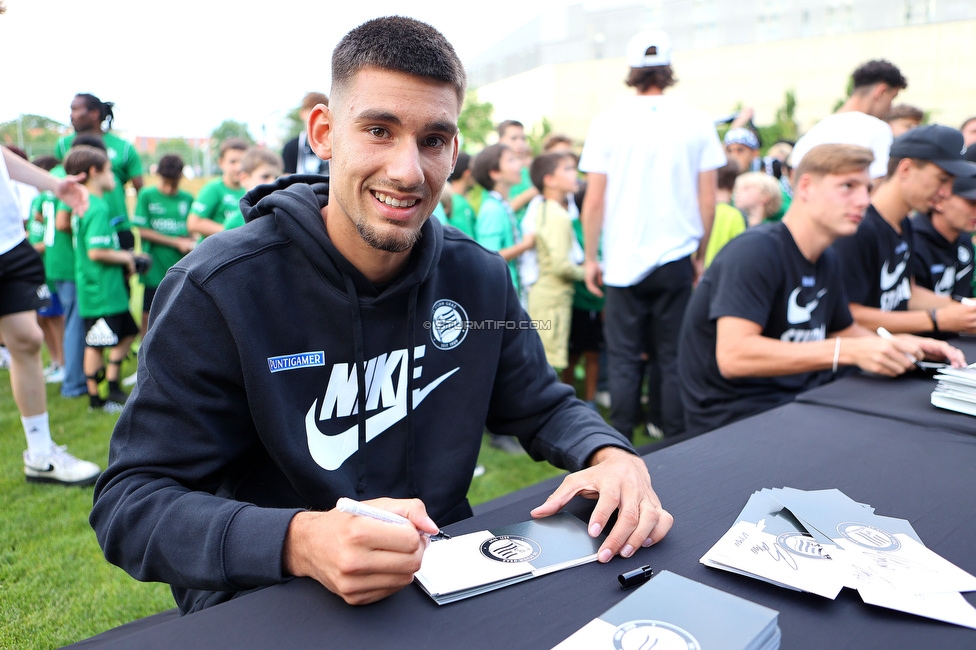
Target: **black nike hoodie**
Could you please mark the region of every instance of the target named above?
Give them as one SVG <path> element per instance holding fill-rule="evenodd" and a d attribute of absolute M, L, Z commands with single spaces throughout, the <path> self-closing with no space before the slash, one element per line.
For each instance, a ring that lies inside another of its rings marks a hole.
<path fill-rule="evenodd" d="M 516 436 L 531 456 L 575 472 L 602 445 L 630 449 L 629 443 L 575 397 L 548 366 L 540 340 L 516 296 L 505 261 L 455 230 L 429 218 L 403 272 L 389 284 L 377 288 L 341 256 L 328 237 L 321 211 L 328 201 L 327 178 L 292 175 L 248 193 L 241 202 L 247 225 L 210 237 L 168 272 L 157 292 L 139 361 L 138 382 L 112 436 L 108 467 L 97 482 L 90 520 L 106 558 L 140 580 L 169 582 L 182 612 L 195 611 L 249 589 L 282 582 L 282 548 L 290 519 L 302 509 L 330 510 L 340 496 L 365 499 L 383 496 L 421 498 L 433 520 L 442 526 L 472 514 L 466 499 L 484 429 Z"/>

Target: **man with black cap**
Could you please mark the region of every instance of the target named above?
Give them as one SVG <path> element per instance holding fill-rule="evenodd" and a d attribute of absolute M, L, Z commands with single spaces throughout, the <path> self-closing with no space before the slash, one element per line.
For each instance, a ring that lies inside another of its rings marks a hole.
<path fill-rule="evenodd" d="M 631 69 L 625 83 L 637 93 L 592 121 L 578 167 L 587 174 L 587 190 L 580 216 L 584 228 L 586 281 L 589 290 L 599 296 L 605 287 L 604 330 L 609 362 L 610 418 L 613 427 L 629 437 L 642 421 L 640 399 L 644 373 L 644 352 L 657 361 L 664 381 L 650 400 L 661 405 L 661 428 L 667 436 L 682 432 L 684 422 L 676 376 L 678 338 L 684 313 L 695 280 L 701 272 L 715 210 L 718 168 L 727 162 L 711 117 L 664 91 L 676 82 L 671 69 L 671 43 L 664 31 L 648 30 L 636 34 L 627 46 L 627 62 Z M 603 266 L 596 260 L 602 237 Z"/>
<path fill-rule="evenodd" d="M 933 205 L 947 198 L 950 194 L 954 177 L 969 178 L 976 176 L 976 165 L 963 159 L 963 136 L 957 129 L 941 125 L 927 125 L 911 130 L 894 140 L 890 152 L 887 177 L 873 195 L 862 222 L 854 236 L 839 240 L 834 245 L 841 261 L 852 314 L 859 324 L 872 330 L 882 327 L 891 332 L 976 332 L 976 306 L 963 304 L 916 285 L 913 275 L 913 241 L 911 212 L 928 213 Z"/>
<path fill-rule="evenodd" d="M 917 215 L 912 218 L 914 253 L 914 273 L 917 286 L 933 290 L 938 295 L 949 296 L 958 300 L 973 297 L 974 249 L 971 235 L 976 229 L 976 177 L 957 177 L 953 181 L 952 194 L 944 200 L 934 205 L 930 213 Z M 970 160 L 976 159 L 976 146 L 967 151 L 966 157 Z"/>

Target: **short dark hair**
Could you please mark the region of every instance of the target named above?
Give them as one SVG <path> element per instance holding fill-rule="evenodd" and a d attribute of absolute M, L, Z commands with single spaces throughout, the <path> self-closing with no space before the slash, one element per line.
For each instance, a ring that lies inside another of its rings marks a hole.
<path fill-rule="evenodd" d="M 641 68 L 631 68 L 625 82 L 627 86 L 636 88 L 641 92 L 646 92 L 653 87 L 663 90 L 677 83 L 677 79 L 674 75 L 670 65 Z"/>
<path fill-rule="evenodd" d="M 907 89 L 907 81 L 898 68 L 886 60 L 871 60 L 859 66 L 852 74 L 853 86 L 855 90 L 872 86 L 878 83 L 883 83 L 892 88 Z"/>
<path fill-rule="evenodd" d="M 66 174 L 71 175 L 86 173 L 93 167 L 99 172 L 104 170 L 109 161 L 107 154 L 103 150 L 87 145 L 80 145 L 71 148 L 64 160 L 63 164 Z"/>
<path fill-rule="evenodd" d="M 499 143 L 487 147 L 477 154 L 471 162 L 472 175 L 477 183 L 489 191 L 494 189 L 495 181 L 491 177 L 491 172 L 500 170 L 500 161 L 502 156 L 505 151 L 511 149 L 506 145 Z"/>
<path fill-rule="evenodd" d="M 717 169 L 717 182 L 718 188 L 729 191 L 733 190 L 736 177 L 740 174 L 740 169 L 736 160 L 728 160 L 726 164 Z"/>
<path fill-rule="evenodd" d="M 430 25 L 414 19 L 401 16 L 388 16 L 370 20 L 355 28 L 345 35 L 334 50 L 332 60 L 332 96 L 345 85 L 363 68 L 372 67 L 405 73 L 450 84 L 455 90 L 459 107 L 463 104 L 466 87 L 466 75 L 462 64 L 450 42 L 437 30 Z"/>
<path fill-rule="evenodd" d="M 933 163 L 928 160 L 912 158 L 904 156 L 899 157 L 889 157 L 886 178 L 891 179 L 895 174 L 901 161 L 906 159 L 911 160 L 913 165 L 917 168 L 921 169 Z"/>
<path fill-rule="evenodd" d="M 571 154 L 563 152 L 564 153 L 549 153 L 543 154 L 535 158 L 530 166 L 530 178 L 533 184 L 540 193 L 544 191 L 544 181 L 545 177 L 552 174 L 556 171 L 563 160 L 567 158 L 574 158 Z"/>
<path fill-rule="evenodd" d="M 574 143 L 572 138 L 567 135 L 559 133 L 553 133 L 546 137 L 543 142 L 543 151 L 547 152 L 552 148 L 561 144 L 569 145 L 571 148 Z"/>
<path fill-rule="evenodd" d="M 159 161 L 157 167 L 157 172 L 161 177 L 172 181 L 181 179 L 183 174 L 184 162 L 180 156 L 175 154 L 169 154 L 163 156 Z"/>
<path fill-rule="evenodd" d="M 449 182 L 460 180 L 465 171 L 468 169 L 471 163 L 471 155 L 465 152 L 459 152 L 457 160 L 454 169 L 448 179 Z"/>
<path fill-rule="evenodd" d="M 924 114 L 923 110 L 913 105 L 902 103 L 892 107 L 885 119 L 889 122 L 896 119 L 907 119 L 920 122 L 924 119 Z"/>
<path fill-rule="evenodd" d="M 59 163 L 56 157 L 49 155 L 40 155 L 35 157 L 32 161 L 34 165 L 48 171 L 54 168 Z"/>
<path fill-rule="evenodd" d="M 312 110 L 316 105 L 321 104 L 328 106 L 329 100 L 326 94 L 319 92 L 309 92 L 304 97 L 299 108 L 302 110 Z"/>
<path fill-rule="evenodd" d="M 520 121 L 514 120 L 504 120 L 496 126 L 496 131 L 499 137 L 504 137 L 505 133 L 509 128 L 514 127 L 521 128 L 524 132 L 524 125 Z"/>
<path fill-rule="evenodd" d="M 72 141 L 69 148 L 73 148 L 77 146 L 90 146 L 101 150 L 107 152 L 107 148 L 102 137 L 100 135 L 92 134 L 82 134 L 76 136 Z"/>
<path fill-rule="evenodd" d="M 245 139 L 237 137 L 230 137 L 221 142 L 219 149 L 218 159 L 222 159 L 225 153 L 229 150 L 238 150 L 244 152 L 249 148 L 248 142 Z"/>

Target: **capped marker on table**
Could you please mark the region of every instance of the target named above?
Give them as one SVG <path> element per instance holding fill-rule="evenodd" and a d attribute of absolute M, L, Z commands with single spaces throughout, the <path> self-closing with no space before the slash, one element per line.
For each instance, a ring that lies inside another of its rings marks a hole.
<path fill-rule="evenodd" d="M 410 520 L 396 513 L 378 508 L 346 497 L 342 497 L 337 500 L 336 508 L 341 511 L 356 516 L 363 516 L 387 523 L 413 525 Z M 450 535 L 440 530 L 437 533 L 432 535 L 427 533 L 421 532 L 422 535 L 429 537 L 431 541 L 436 541 L 450 539 Z"/>
<path fill-rule="evenodd" d="M 893 335 L 884 327 L 877 327 L 877 333 L 880 337 L 888 339 L 892 339 Z M 907 358 L 911 359 L 916 368 L 924 371 L 925 369 L 921 364 L 919 360 L 912 355 L 904 353 Z"/>

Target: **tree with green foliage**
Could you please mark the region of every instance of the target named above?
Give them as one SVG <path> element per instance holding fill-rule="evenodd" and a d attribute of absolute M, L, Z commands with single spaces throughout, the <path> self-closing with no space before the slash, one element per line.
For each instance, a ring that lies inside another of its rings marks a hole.
<path fill-rule="evenodd" d="M 543 117 L 541 123 L 537 125 L 533 125 L 531 132 L 527 134 L 526 138 L 533 156 L 537 156 L 542 153 L 544 141 L 552 132 L 552 125 L 548 117 Z"/>
<path fill-rule="evenodd" d="M 16 119 L 0 124 L 0 142 L 6 145 L 15 146 L 25 151 L 30 159 L 40 155 L 48 155 L 53 154 L 57 139 L 68 130 L 66 126 L 56 121 L 46 117 L 32 114 L 25 114 Z"/>
<path fill-rule="evenodd" d="M 495 129 L 491 117 L 494 109 L 490 102 L 479 102 L 476 91 L 468 91 L 466 98 L 458 119 L 459 127 L 461 133 L 462 149 L 473 154 L 487 144 L 487 136 Z"/>
<path fill-rule="evenodd" d="M 256 142 L 249 132 L 246 124 L 232 120 L 224 120 L 211 134 L 211 139 L 218 144 L 224 140 L 233 137 L 242 138 L 247 141 L 250 146 Z"/>

